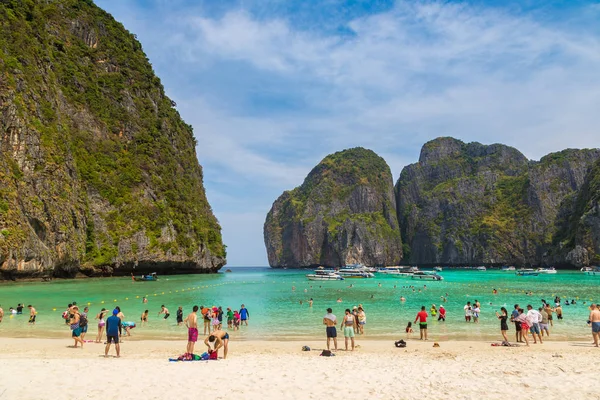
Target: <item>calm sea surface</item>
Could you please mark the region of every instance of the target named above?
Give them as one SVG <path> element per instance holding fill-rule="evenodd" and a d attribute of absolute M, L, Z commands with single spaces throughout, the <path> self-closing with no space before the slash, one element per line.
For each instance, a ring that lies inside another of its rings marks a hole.
<path fill-rule="evenodd" d="M 128 321 L 136 321 L 139 325 L 131 333 L 137 339 L 185 339 L 185 327 L 177 326 L 175 316 L 177 307 L 182 305 L 186 316 L 194 305 L 230 307 L 235 310 L 244 302 L 250 313 L 249 326 L 231 333 L 233 339 L 299 339 L 311 337 L 324 337 L 325 331 L 322 320 L 326 308 L 331 306 L 340 321 L 346 307 L 362 304 L 368 316 L 364 338 L 377 339 L 402 338 L 408 321 L 413 321 L 421 306 L 441 305 L 441 296 L 446 296 L 447 321 L 442 323 L 432 318 L 429 324 L 430 337 L 437 340 L 453 339 L 460 340 L 499 339 L 499 324 L 494 313 L 504 306 L 511 312 L 513 304 L 540 306 L 542 298 L 552 303 L 555 295 L 577 301 L 576 305 L 563 306 L 564 320 L 555 320 L 551 335 L 558 340 L 578 340 L 591 336 L 586 323 L 590 300 L 600 303 L 600 277 L 589 277 L 575 271 L 560 271 L 555 275 L 541 275 L 537 277 L 517 277 L 514 273 L 490 270 L 485 272 L 448 270 L 440 273 L 445 279 L 440 282 L 425 282 L 391 276 L 379 275 L 371 279 L 349 279 L 333 282 L 308 281 L 305 277 L 307 270 L 274 270 L 267 268 L 231 268 L 233 272 L 208 275 L 161 276 L 159 282 L 134 282 L 128 277 L 27 283 L 0 283 L 0 305 L 6 313 L 0 328 L 0 337 L 70 337 L 70 332 L 60 317 L 69 302 L 76 301 L 80 305 L 89 304 L 91 317 L 88 339 L 95 337 L 96 323 L 93 318 L 104 307 L 111 310 L 116 304 L 120 306 Z M 480 324 L 465 323 L 463 308 L 466 302 L 478 299 L 482 305 Z M 23 315 L 11 316 L 8 310 L 19 303 L 33 304 L 38 312 L 36 326 L 29 325 L 26 307 Z M 139 326 L 140 315 L 145 309 L 149 310 L 150 320 L 147 326 Z M 166 320 L 158 316 L 161 304 L 166 305 L 172 315 Z M 309 297 L 315 299 L 312 309 L 308 304 Z M 141 302 L 144 295 L 150 300 L 146 305 Z M 514 328 L 511 323 L 509 335 L 514 336 Z M 533 296 L 525 295 L 526 291 L 533 291 Z M 401 294 L 407 299 L 400 303 Z M 495 287 L 499 294 L 491 294 Z"/>

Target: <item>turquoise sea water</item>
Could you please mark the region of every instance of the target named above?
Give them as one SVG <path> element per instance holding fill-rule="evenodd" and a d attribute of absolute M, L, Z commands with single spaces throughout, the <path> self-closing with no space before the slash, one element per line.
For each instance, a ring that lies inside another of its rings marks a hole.
<path fill-rule="evenodd" d="M 542 298 L 552 303 L 555 295 L 577 301 L 576 305 L 563 306 L 564 320 L 555 320 L 551 335 L 559 340 L 578 340 L 590 336 L 590 330 L 586 324 L 590 299 L 600 304 L 600 278 L 586 276 L 576 271 L 560 271 L 555 275 L 541 275 L 537 277 L 518 277 L 512 272 L 489 270 L 485 272 L 448 270 L 441 272 L 445 279 L 440 282 L 425 282 L 391 276 L 378 275 L 370 279 L 349 279 L 333 282 L 308 281 L 305 277 L 307 270 L 274 270 L 267 268 L 233 268 L 230 274 L 164 276 L 157 282 L 133 282 L 127 277 L 27 283 L 0 283 L 0 305 L 6 313 L 0 328 L 0 337 L 69 337 L 70 333 L 60 316 L 69 302 L 76 301 L 80 305 L 90 304 L 90 325 L 88 340 L 95 336 L 96 324 L 92 317 L 103 307 L 110 309 L 119 304 L 127 319 L 139 324 L 131 333 L 136 338 L 182 339 L 186 336 L 185 327 L 176 326 L 176 308 L 181 305 L 186 316 L 194 305 L 231 307 L 237 310 L 243 302 L 250 311 L 249 326 L 230 334 L 237 339 L 298 339 L 324 336 L 323 316 L 327 307 L 332 307 L 339 320 L 346 309 L 362 303 L 367 315 L 365 338 L 386 339 L 405 337 L 404 330 L 408 321 L 413 321 L 421 306 L 441 305 L 441 296 L 448 294 L 444 307 L 448 310 L 446 323 L 432 318 L 429 324 L 430 337 L 437 340 L 499 339 L 499 322 L 494 315 L 503 305 L 511 312 L 514 304 L 539 306 Z M 39 313 L 34 327 L 28 324 L 27 307 L 23 315 L 11 316 L 8 310 L 10 306 L 16 307 L 18 303 L 33 304 Z M 463 308 L 466 302 L 477 300 L 482 304 L 479 324 L 465 323 Z M 140 315 L 145 308 L 149 310 L 150 320 L 147 326 L 139 326 Z M 162 303 L 169 308 L 171 316 L 167 321 L 158 315 Z M 314 298 L 313 308 L 308 307 L 308 298 Z M 148 296 L 149 304 L 142 304 L 142 296 Z M 509 335 L 514 336 L 513 326 L 509 325 Z M 404 303 L 399 301 L 401 294 L 407 299 Z M 526 296 L 525 291 L 532 291 L 534 295 Z M 410 290 L 409 285 L 415 285 L 415 291 Z M 495 287 L 498 295 L 491 294 Z"/>

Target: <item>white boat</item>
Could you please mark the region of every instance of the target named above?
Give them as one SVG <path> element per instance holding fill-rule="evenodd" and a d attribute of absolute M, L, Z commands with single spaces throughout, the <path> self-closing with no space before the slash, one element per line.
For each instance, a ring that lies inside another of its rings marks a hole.
<path fill-rule="evenodd" d="M 536 273 L 537 272 L 541 274 L 556 274 L 557 272 L 555 268 L 553 267 L 549 267 L 551 268 L 540 268 L 536 269 Z"/>
<path fill-rule="evenodd" d="M 503 271 L 514 271 L 516 270 L 514 266 L 504 266 L 500 269 Z"/>
<path fill-rule="evenodd" d="M 441 272 L 443 270 L 441 266 L 437 266 L 433 268 L 433 271 Z"/>
<path fill-rule="evenodd" d="M 343 267 L 338 270 L 337 273 L 341 276 L 345 278 L 370 278 L 374 277 L 374 274 L 362 268 L 355 268 Z"/>
<path fill-rule="evenodd" d="M 595 269 L 591 267 L 582 267 L 580 270 L 580 271 L 586 273 L 584 272 L 592 271 Z"/>
<path fill-rule="evenodd" d="M 378 272 L 378 268 L 372 267 L 368 267 L 363 264 L 358 263 L 354 264 L 348 264 L 344 267 L 341 268 L 358 269 L 365 272 L 369 272 L 371 273 Z"/>
<path fill-rule="evenodd" d="M 443 280 L 443 277 L 433 272 L 419 271 L 411 274 L 411 279 L 418 280 L 426 280 L 439 281 Z"/>
<path fill-rule="evenodd" d="M 518 276 L 538 276 L 539 274 L 540 273 L 533 269 L 522 268 L 524 269 L 521 269 L 517 270 L 515 274 Z"/>
<path fill-rule="evenodd" d="M 585 274 L 589 276 L 600 276 L 600 267 L 595 267 L 588 270 L 584 271 L 584 275 Z"/>
<path fill-rule="evenodd" d="M 336 272 L 337 271 L 332 270 L 328 270 L 320 268 L 320 269 L 315 270 L 313 274 L 307 274 L 306 276 L 309 280 L 320 281 L 339 280 L 343 280 L 345 279 Z"/>
<path fill-rule="evenodd" d="M 479 266 L 475 268 L 477 269 L 475 270 L 480 271 L 487 271 L 487 268 L 484 266 Z"/>
<path fill-rule="evenodd" d="M 395 275 L 400 275 L 409 276 L 413 274 L 414 272 L 418 272 L 419 271 L 417 267 L 411 267 L 395 266 L 391 266 L 389 267 L 385 267 L 378 270 L 377 272 L 384 274 Z"/>

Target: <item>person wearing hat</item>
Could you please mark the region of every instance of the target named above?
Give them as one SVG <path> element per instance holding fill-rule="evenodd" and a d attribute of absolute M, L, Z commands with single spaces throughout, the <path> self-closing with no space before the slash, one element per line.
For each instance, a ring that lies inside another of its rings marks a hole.
<path fill-rule="evenodd" d="M 443 305 L 440 305 L 438 312 L 439 311 L 438 321 L 445 321 L 446 317 L 446 311 Z"/>
<path fill-rule="evenodd" d="M 107 318 L 106 322 L 106 326 L 107 342 L 105 349 L 105 357 L 108 357 L 108 353 L 110 349 L 112 343 L 114 343 L 116 349 L 117 357 L 120 357 L 119 331 L 121 325 L 121 319 L 117 316 L 120 310 L 114 309 L 111 317 Z"/>

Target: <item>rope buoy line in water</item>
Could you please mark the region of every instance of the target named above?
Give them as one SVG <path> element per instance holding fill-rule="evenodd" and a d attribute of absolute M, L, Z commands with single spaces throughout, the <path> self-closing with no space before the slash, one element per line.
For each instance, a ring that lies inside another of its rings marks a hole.
<path fill-rule="evenodd" d="M 217 284 L 207 285 L 184 288 L 180 290 L 175 290 L 176 293 L 201 289 L 216 287 L 226 285 L 234 284 L 240 282 L 224 282 Z M 472 288 L 489 290 L 494 288 L 492 286 L 476 285 L 476 284 L 457 282 L 443 282 L 447 285 L 458 285 L 467 286 Z M 505 289 L 501 288 L 495 288 L 499 292 L 518 294 L 522 294 L 525 290 L 512 289 L 508 288 Z M 267 284 L 267 281 L 242 281 L 241 284 Z M 289 284 L 295 284 L 298 282 L 294 281 L 287 281 L 281 282 L 271 281 L 272 284 L 286 285 Z M 167 294 L 166 292 L 162 292 L 158 293 L 153 293 L 152 296 L 161 296 Z M 536 295 L 541 296 L 549 295 L 549 293 L 545 293 L 535 292 Z M 87 306 L 90 306 L 96 304 L 92 302 L 86 302 Z M 106 304 L 108 301 L 103 300 L 96 303 Z M 57 311 L 59 307 L 54 307 L 51 311 Z M 580 300 L 580 296 L 575 296 L 575 300 Z M 128 301 L 130 297 L 125 297 L 123 301 Z M 563 294 L 561 298 L 567 298 L 568 296 Z M 139 299 L 141 295 L 136 295 L 135 298 Z M 588 300 L 593 303 L 593 297 Z M 113 299 L 113 303 L 118 301 L 118 299 Z M 144 297 L 151 297 L 147 293 Z M 172 294 L 173 292 L 169 290 L 168 294 Z M 555 297 L 555 292 L 550 296 Z M 416 285 L 408 285 L 412 287 Z"/>

